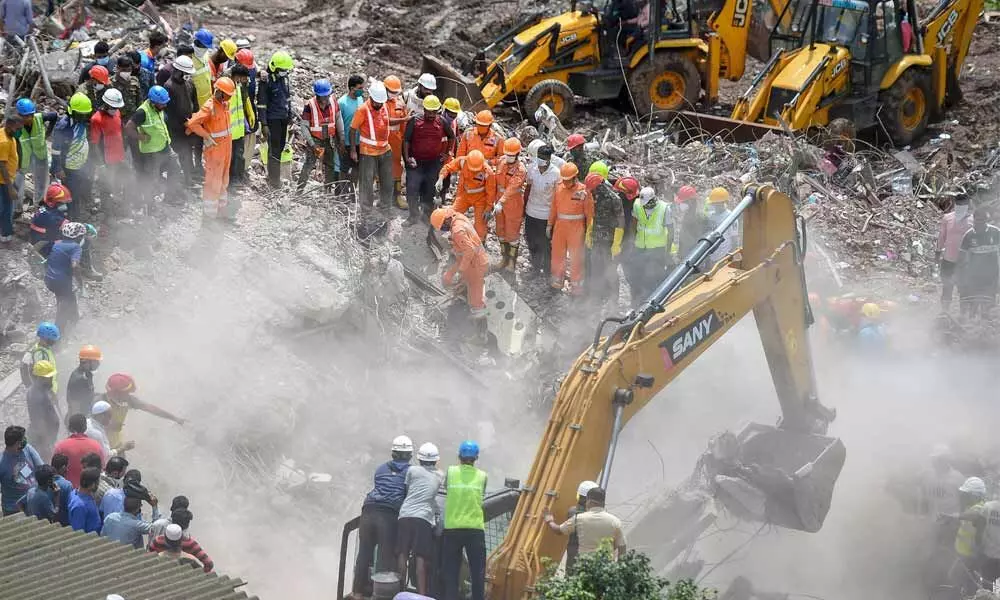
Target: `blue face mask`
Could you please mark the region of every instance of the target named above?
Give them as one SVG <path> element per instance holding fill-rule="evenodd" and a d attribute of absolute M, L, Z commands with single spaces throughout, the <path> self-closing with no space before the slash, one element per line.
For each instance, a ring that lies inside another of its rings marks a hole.
<path fill-rule="evenodd" d="M 108 57 L 104 57 L 102 58 L 97 58 L 96 61 L 97 64 L 102 66 L 106 66 L 110 63 L 110 58 Z"/>
<path fill-rule="evenodd" d="M 362 98 L 364 95 L 364 90 L 354 90 L 353 94 L 355 98 Z"/>

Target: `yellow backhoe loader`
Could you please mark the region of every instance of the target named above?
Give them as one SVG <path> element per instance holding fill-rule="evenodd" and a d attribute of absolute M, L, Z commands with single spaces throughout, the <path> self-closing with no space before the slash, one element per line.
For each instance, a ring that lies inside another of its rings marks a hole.
<path fill-rule="evenodd" d="M 623 318 L 606 318 L 599 326 L 592 346 L 579 357 L 562 383 L 525 485 L 512 482 L 503 490 L 489 494 L 484 503 L 487 547 L 491 551 L 487 574 L 490 600 L 522 600 L 530 597 L 545 558 L 560 560 L 567 540 L 554 534 L 542 523 L 545 511 L 564 516 L 576 500 L 576 487 L 582 480 L 595 480 L 608 487 L 619 434 L 626 423 L 746 314 L 753 312 L 783 414 L 777 426 L 750 423 L 738 436 L 729 453 L 715 457 L 720 461 L 712 480 L 712 495 L 734 514 L 792 529 L 813 532 L 820 530 L 830 507 L 833 489 L 847 455 L 841 440 L 826 436 L 827 426 L 837 415 L 817 399 L 808 332 L 812 320 L 803 273 L 804 224 L 796 217 L 791 198 L 773 188 L 749 186 L 731 215 L 704 238 L 641 306 Z M 700 269 L 739 217 L 743 219 L 743 246 L 704 273 Z M 338 599 L 343 597 L 348 560 L 353 559 L 351 538 L 358 525 L 357 518 L 344 527 Z M 664 422 L 667 435 L 674 426 Z M 614 326 L 606 336 L 605 326 Z"/>
<path fill-rule="evenodd" d="M 786 7 L 783 19 L 792 18 L 791 32 L 771 32 L 771 59 L 736 104 L 729 120 L 688 113 L 684 116 L 709 133 L 733 131 L 738 142 L 758 138 L 766 132 L 787 128 L 794 132 L 808 132 L 809 128 L 824 127 L 840 117 L 853 122 L 857 130 L 879 126 L 896 145 L 907 145 L 923 134 L 930 120 L 940 118 L 946 108 L 961 99 L 958 81 L 978 17 L 983 8 L 983 0 L 942 0 L 926 18 L 921 20 L 915 0 L 813 0 Z"/>
<path fill-rule="evenodd" d="M 707 16 L 681 0 L 652 0 L 636 15 L 618 13 L 615 1 L 574 2 L 569 11 L 554 17 L 528 16 L 479 52 L 466 69 L 473 74 L 469 77 L 437 58 L 424 55 L 422 70 L 437 75 L 440 96 L 456 96 L 466 108 L 492 108 L 504 100 L 517 101 L 524 115 L 531 119 L 539 106 L 547 104 L 562 121 L 571 118 L 575 96 L 601 100 L 622 98 L 641 116 L 692 108 L 703 93 L 709 103 L 717 100 L 720 79 L 739 80 L 744 73 L 754 0 L 723 0 L 719 8 Z M 775 14 L 783 14 L 787 0 L 768 0 Z"/>

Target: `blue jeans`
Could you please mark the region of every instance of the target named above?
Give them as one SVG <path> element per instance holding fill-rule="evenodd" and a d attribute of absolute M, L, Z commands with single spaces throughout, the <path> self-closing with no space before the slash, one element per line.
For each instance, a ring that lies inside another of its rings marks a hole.
<path fill-rule="evenodd" d="M 57 309 L 55 323 L 61 331 L 65 332 L 74 324 L 79 320 L 78 305 L 76 295 L 74 290 L 72 278 L 68 278 L 54 279 L 46 277 L 44 281 L 47 288 L 56 296 L 57 304 Z"/>
<path fill-rule="evenodd" d="M 10 194 L 10 186 L 0 185 L 0 236 L 13 236 L 13 227 L 14 199 Z"/>

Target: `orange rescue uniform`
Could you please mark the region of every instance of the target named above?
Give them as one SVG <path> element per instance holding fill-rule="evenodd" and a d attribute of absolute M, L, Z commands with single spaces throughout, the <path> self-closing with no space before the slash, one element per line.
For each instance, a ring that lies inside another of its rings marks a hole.
<path fill-rule="evenodd" d="M 403 168 L 402 153 L 403 133 L 406 127 L 406 123 L 389 124 L 389 145 L 392 153 L 393 163 L 393 179 L 398 182 L 402 180 Z M 408 109 L 404 100 L 400 97 L 389 98 L 386 107 L 388 111 L 388 115 L 390 119 L 399 119 L 408 117 Z"/>
<path fill-rule="evenodd" d="M 484 285 L 489 263 L 488 256 L 480 238 L 472 224 L 465 215 L 457 214 L 451 220 L 451 240 L 452 250 L 455 256 L 455 263 L 444 273 L 443 282 L 446 286 L 452 285 L 455 273 L 459 273 L 466 284 L 468 302 L 473 316 L 484 316 L 485 309 Z"/>
<path fill-rule="evenodd" d="M 497 191 L 496 177 L 492 168 L 487 163 L 481 171 L 472 171 L 466 164 L 466 156 L 460 156 L 445 164 L 438 176 L 442 179 L 452 174 L 459 173 L 455 199 L 452 207 L 457 213 L 464 214 L 471 206 L 474 210 L 475 229 L 480 240 L 484 240 L 488 231 L 484 214 L 495 202 Z"/>
<path fill-rule="evenodd" d="M 457 150 L 457 156 L 466 156 L 473 150 L 480 150 L 489 163 L 495 164 L 497 160 L 503 156 L 503 139 L 497 136 L 492 130 L 485 136 L 480 136 L 476 130 L 476 126 L 472 126 L 460 137 Z"/>
<path fill-rule="evenodd" d="M 216 144 L 210 147 L 206 142 L 203 153 L 204 168 L 205 172 L 203 190 L 203 198 L 205 213 L 221 217 L 225 215 L 227 200 L 226 191 L 228 187 L 230 166 L 232 151 L 232 139 L 229 101 L 219 102 L 214 95 L 195 113 L 186 122 L 186 130 L 197 135 L 207 142 L 211 140 Z"/>
<path fill-rule="evenodd" d="M 389 128 L 388 121 L 389 115 L 385 105 L 376 111 L 369 100 L 361 105 L 354 114 L 349 127 L 359 132 L 360 154 L 371 156 L 379 156 L 390 150 L 389 143 Z"/>
<path fill-rule="evenodd" d="M 497 235 L 502 242 L 515 244 L 519 241 L 521 228 L 524 216 L 525 201 L 524 197 L 527 175 L 526 166 L 519 160 L 509 164 L 504 156 L 500 161 L 496 169 L 497 190 L 502 207 L 502 211 L 497 215 L 495 226 Z"/>
<path fill-rule="evenodd" d="M 574 179 L 573 186 L 567 187 L 563 181 L 557 184 L 550 210 L 549 222 L 552 227 L 551 270 L 551 283 L 553 287 L 561 288 L 565 279 L 567 253 L 569 257 L 570 281 L 570 292 L 580 293 L 583 278 L 585 237 L 588 224 L 593 220 L 595 208 L 593 197 L 584 184 Z"/>

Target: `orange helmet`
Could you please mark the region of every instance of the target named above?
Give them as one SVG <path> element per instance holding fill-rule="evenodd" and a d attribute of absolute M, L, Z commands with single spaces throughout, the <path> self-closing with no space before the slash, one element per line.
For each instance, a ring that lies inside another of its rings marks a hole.
<path fill-rule="evenodd" d="M 79 352 L 79 359 L 84 360 L 94 360 L 99 361 L 103 360 L 103 355 L 100 349 L 93 345 L 84 345 Z"/>
<path fill-rule="evenodd" d="M 457 213 L 450 207 L 441 207 L 433 211 L 430 217 L 430 223 L 435 229 L 440 230 L 445 221 L 452 217 Z"/>
<path fill-rule="evenodd" d="M 107 68 L 101 65 L 94 65 L 89 70 L 90 78 L 105 85 L 109 85 L 110 81 L 109 72 Z"/>
<path fill-rule="evenodd" d="M 227 77 L 221 77 L 216 81 L 214 85 L 214 89 L 221 91 L 228 96 L 232 96 L 235 92 L 235 84 L 231 78 Z"/>
<path fill-rule="evenodd" d="M 680 188 L 675 196 L 675 203 L 679 204 L 693 198 L 697 195 L 697 190 L 693 186 L 685 185 Z"/>
<path fill-rule="evenodd" d="M 137 389 L 135 382 L 131 375 L 124 373 L 113 373 L 108 379 L 106 383 L 106 391 L 110 393 L 116 392 L 121 393 L 128 393 L 135 392 Z"/>
<path fill-rule="evenodd" d="M 253 68 L 255 65 L 255 60 L 254 56 L 252 52 L 249 48 L 244 48 L 237 51 L 235 58 L 237 62 L 249 68 Z"/>
<path fill-rule="evenodd" d="M 632 177 L 624 177 L 617 180 L 613 187 L 617 191 L 622 192 L 629 201 L 633 200 L 638 196 L 640 189 L 640 185 L 638 180 Z"/>
<path fill-rule="evenodd" d="M 583 145 L 586 141 L 582 134 L 574 133 L 568 137 L 566 141 L 568 150 L 571 150 L 579 146 Z"/>
<path fill-rule="evenodd" d="M 516 138 L 512 137 L 504 141 L 503 150 L 504 154 L 509 155 L 518 155 L 522 148 L 520 141 Z"/>
<path fill-rule="evenodd" d="M 391 75 L 385 78 L 383 82 L 385 87 L 388 92 L 396 93 L 400 93 L 402 90 L 402 84 L 400 80 L 397 76 Z"/>
<path fill-rule="evenodd" d="M 494 122 L 494 116 L 490 110 L 482 110 L 476 114 L 475 119 L 475 124 L 482 126 L 491 126 Z"/>
<path fill-rule="evenodd" d="M 579 170 L 575 164 L 571 162 L 565 162 L 560 168 L 560 175 L 563 180 L 568 180 L 577 177 Z"/>
<path fill-rule="evenodd" d="M 604 179 L 600 174 L 591 172 L 587 175 L 584 182 L 586 187 L 590 192 L 594 190 L 603 183 Z"/>
<path fill-rule="evenodd" d="M 70 191 L 62 184 L 57 182 L 49 185 L 46 191 L 44 199 L 45 205 L 54 206 L 58 204 L 67 203 L 72 200 Z"/>
<path fill-rule="evenodd" d="M 466 158 L 466 164 L 471 171 L 476 172 L 482 171 L 486 162 L 485 157 L 480 150 L 472 150 Z"/>

